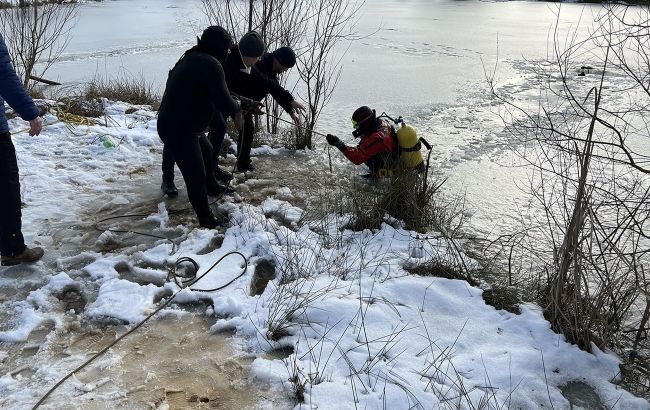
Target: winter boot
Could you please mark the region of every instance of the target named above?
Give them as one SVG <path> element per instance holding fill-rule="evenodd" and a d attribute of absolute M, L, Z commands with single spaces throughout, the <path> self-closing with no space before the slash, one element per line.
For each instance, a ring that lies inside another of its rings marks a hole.
<path fill-rule="evenodd" d="M 174 197 L 178 195 L 178 190 L 175 185 L 173 179 L 169 180 L 168 179 L 163 177 L 162 183 L 161 185 L 161 189 L 166 196 L 170 197 Z"/>
<path fill-rule="evenodd" d="M 237 168 L 237 172 L 243 173 L 248 172 L 252 172 L 254 171 L 254 167 L 249 163 L 250 164 L 246 164 L 238 165 Z"/>
<path fill-rule="evenodd" d="M 224 185 L 220 183 L 216 181 L 208 181 L 206 184 L 206 191 L 209 196 L 218 196 L 226 194 L 230 194 L 234 192 L 234 190 L 228 186 Z"/>
<path fill-rule="evenodd" d="M 200 226 L 204 228 L 211 229 L 215 229 L 220 226 L 220 224 L 216 217 L 210 212 L 210 213 L 203 216 L 198 216 Z"/>
<path fill-rule="evenodd" d="M 224 170 L 217 166 L 214 173 L 217 180 L 218 180 L 226 182 L 232 180 L 233 176 L 230 172 Z"/>
<path fill-rule="evenodd" d="M 18 255 L 12 256 L 1 256 L 1 266 L 9 266 L 16 265 L 22 263 L 35 262 L 42 258 L 44 254 L 44 250 L 40 247 L 28 248 L 26 247 L 24 251 Z"/>

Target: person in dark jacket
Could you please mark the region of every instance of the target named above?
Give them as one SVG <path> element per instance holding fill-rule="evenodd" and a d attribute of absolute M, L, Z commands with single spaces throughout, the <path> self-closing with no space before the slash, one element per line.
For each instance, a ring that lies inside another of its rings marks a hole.
<path fill-rule="evenodd" d="M 38 109 L 20 81 L 12 65 L 8 50 L 3 37 L 0 34 L 0 104 L 1 108 L 0 113 L 0 191 L 2 195 L 0 202 L 0 244 L 1 264 L 5 266 L 18 264 L 24 262 L 33 262 L 39 260 L 44 254 L 43 248 L 37 247 L 29 248 L 25 245 L 22 232 L 21 217 L 21 206 L 19 172 L 16 155 L 15 148 L 12 142 L 4 106 L 5 101 L 25 120 L 30 122 L 29 136 L 39 135 L 43 125 Z"/>
<path fill-rule="evenodd" d="M 258 101 L 262 101 L 269 93 L 297 124 L 299 119 L 294 110 L 305 110 L 304 106 L 293 98 L 290 92 L 285 89 L 279 84 L 278 75 L 286 71 L 295 65 L 296 57 L 292 49 L 288 47 L 282 47 L 271 53 L 264 53 L 265 45 L 260 35 L 254 31 L 244 34 L 238 44 L 232 47 L 224 67 L 226 75 L 226 81 L 232 93 Z M 244 118 L 244 125 L 238 139 L 238 151 L 237 170 L 241 172 L 253 171 L 250 158 L 250 154 L 254 131 L 253 115 L 249 112 Z M 225 121 L 216 125 L 210 136 L 214 147 L 220 149 L 225 136 Z M 227 180 L 231 176 L 218 169 L 217 176 Z M 218 149 L 215 158 L 215 163 L 218 163 Z"/>
<path fill-rule="evenodd" d="M 326 139 L 329 144 L 339 149 L 354 165 L 366 164 L 370 170 L 370 174 L 363 176 L 368 177 L 375 177 L 380 176 L 383 170 L 389 170 L 395 167 L 398 162 L 398 148 L 392 127 L 386 120 L 376 117 L 376 111 L 366 106 L 361 106 L 353 113 L 352 120 L 355 130 L 352 134 L 356 137 L 360 137 L 360 141 L 357 147 L 350 147 L 345 144 L 337 137 L 331 134 L 327 134 Z"/>
<path fill-rule="evenodd" d="M 242 104 L 250 106 L 250 100 L 239 101 L 232 98 L 226 84 L 222 64 L 225 60 L 232 42 L 230 34 L 220 26 L 209 26 L 202 34 L 197 45 L 186 51 L 170 72 L 159 111 L 157 125 L 159 135 L 164 144 L 163 157 L 163 190 L 173 183 L 173 167 L 175 162 L 182 173 L 187 189 L 190 202 L 202 227 L 211 228 L 218 226 L 218 222 L 210 210 L 207 195 L 218 195 L 224 192 L 225 187 L 219 184 L 215 178 L 212 159 L 214 150 L 204 133 L 216 115 L 241 115 Z"/>

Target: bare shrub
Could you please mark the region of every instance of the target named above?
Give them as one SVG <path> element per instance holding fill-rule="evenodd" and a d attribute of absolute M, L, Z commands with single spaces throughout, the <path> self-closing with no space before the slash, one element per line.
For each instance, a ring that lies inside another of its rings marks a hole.
<path fill-rule="evenodd" d="M 297 324 L 301 324 L 305 319 L 306 310 L 317 301 L 339 288 L 339 279 L 345 272 L 350 263 L 345 261 L 345 252 L 340 252 L 338 257 L 329 257 L 327 248 L 323 247 L 318 240 L 312 248 L 304 248 L 306 241 L 288 236 L 283 238 L 276 236 L 281 245 L 280 250 L 274 252 L 274 257 L 277 261 L 278 271 L 278 279 L 273 285 L 273 292 L 269 302 L 269 312 L 267 320 L 267 339 L 276 341 L 292 332 Z M 332 279 L 319 288 L 312 279 L 313 275 L 328 274 Z"/>
<path fill-rule="evenodd" d="M 5 39 L 17 72 L 27 89 L 31 89 L 34 83 L 31 79 L 36 75 L 43 76 L 51 66 L 55 63 L 69 43 L 69 32 L 76 19 L 78 5 L 74 3 L 61 4 L 53 2 L 21 2 L 18 7 L 7 8 L 0 10 L 0 26 L 6 35 Z M 40 66 L 37 73 L 37 65 Z"/>
<path fill-rule="evenodd" d="M 306 26 L 310 18 L 311 1 L 295 0 L 264 0 L 253 2 L 237 2 L 213 0 L 202 0 L 204 12 L 211 24 L 216 24 L 225 27 L 237 40 L 246 32 L 252 30 L 258 31 L 262 37 L 269 51 L 282 46 L 292 47 L 299 56 L 305 46 L 304 42 Z M 282 111 L 275 101 L 267 99 L 266 104 L 270 113 L 275 116 L 266 116 L 266 131 L 274 134 L 279 131 L 278 124 Z M 279 81 L 282 86 L 289 89 L 295 89 L 295 81 L 287 87 L 287 76 L 280 76 Z"/>
<path fill-rule="evenodd" d="M 647 87 L 649 47 L 646 41 L 650 24 L 650 9 L 646 5 L 629 14 L 627 5 L 607 5 L 596 19 L 590 37 L 580 40 L 575 33 L 560 34 L 557 21 L 547 61 L 540 65 L 535 74 L 539 84 L 539 106 L 522 107 L 499 92 L 490 73 L 488 77 L 495 99 L 502 103 L 500 112 L 512 141 L 512 148 L 530 168 L 530 199 L 540 212 L 522 216 L 522 229 L 502 237 L 497 242 L 509 260 L 520 258 L 524 263 L 518 268 L 531 274 L 529 285 L 533 290 L 554 330 L 563 333 L 569 341 L 588 351 L 595 345 L 602 348 L 619 345 L 623 334 L 642 328 L 643 294 L 648 294 L 650 284 L 643 267 L 648 261 L 648 235 L 645 228 L 650 218 L 650 210 L 646 205 L 650 201 L 648 155 L 635 144 L 650 137 L 650 127 L 647 121 L 650 93 Z M 588 63 L 594 74 L 579 76 L 577 69 Z"/>
<path fill-rule="evenodd" d="M 280 147 L 292 150 L 300 150 L 308 147 L 311 140 L 311 132 L 301 129 L 284 127 L 280 127 L 274 132 L 264 132 L 258 129 L 258 131 L 255 135 L 253 143 L 253 147 L 258 147 L 263 145 L 267 145 L 273 147 Z"/>
<path fill-rule="evenodd" d="M 352 41 L 356 39 L 355 27 L 359 17 L 360 10 L 364 3 L 350 0 L 262 0 L 255 2 L 240 2 L 212 0 L 203 0 L 204 11 L 210 23 L 225 26 L 237 39 L 246 31 L 253 29 L 260 32 L 269 50 L 282 46 L 290 46 L 296 51 L 298 76 L 305 86 L 303 98 L 308 104 L 308 112 L 304 120 L 307 129 L 314 130 L 319 116 L 323 109 L 329 102 L 340 77 L 342 67 L 341 60 L 347 49 L 341 46 L 341 42 Z M 312 147 L 311 131 L 297 136 L 296 145 L 299 149 Z M 274 118 L 267 118 L 267 131 L 274 133 L 278 132 L 278 120 Z M 277 118 L 282 114 L 275 103 L 270 106 L 270 110 Z M 286 88 L 294 90 L 297 84 L 287 87 L 284 76 L 281 81 Z"/>
<path fill-rule="evenodd" d="M 446 207 L 453 204 L 442 204 L 442 196 L 436 195 L 444 182 L 444 180 L 427 181 L 424 176 L 411 169 L 395 169 L 390 177 L 376 179 L 370 183 L 363 183 L 356 179 L 348 186 L 342 186 L 333 199 L 328 200 L 324 198 L 321 207 L 322 211 L 328 212 L 349 213 L 354 217 L 347 227 L 354 230 L 373 229 L 378 229 L 388 216 L 404 222 L 406 228 L 422 232 L 432 229 L 448 232 L 457 232 L 458 226 L 464 224 L 464 213 L 459 211 L 455 206 Z M 333 196 L 331 191 L 324 196 Z M 454 224 L 459 225 L 452 228 Z"/>
<path fill-rule="evenodd" d="M 292 388 L 292 394 L 297 403 L 305 403 L 305 395 L 306 387 L 309 382 L 307 378 L 304 374 L 299 365 L 297 355 L 293 355 L 288 359 L 284 359 L 283 362 L 287 369 L 289 376 L 288 380 L 291 384 Z"/>

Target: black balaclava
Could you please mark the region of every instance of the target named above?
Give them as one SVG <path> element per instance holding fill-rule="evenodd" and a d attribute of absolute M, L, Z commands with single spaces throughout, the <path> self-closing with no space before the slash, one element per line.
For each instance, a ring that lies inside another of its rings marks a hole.
<path fill-rule="evenodd" d="M 210 26 L 204 30 L 201 36 L 198 40 L 198 49 L 211 55 L 222 63 L 225 62 L 229 50 L 232 45 L 232 37 L 222 26 Z"/>

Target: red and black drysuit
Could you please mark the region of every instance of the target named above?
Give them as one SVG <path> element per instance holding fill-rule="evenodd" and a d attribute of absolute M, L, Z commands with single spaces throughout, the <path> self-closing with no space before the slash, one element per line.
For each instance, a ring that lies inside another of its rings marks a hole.
<path fill-rule="evenodd" d="M 357 166 L 363 163 L 369 167 L 372 174 L 377 176 L 380 169 L 391 169 L 396 166 L 398 158 L 398 152 L 396 140 L 393 129 L 387 121 L 381 119 L 377 119 L 376 126 L 369 132 L 360 136 L 361 140 L 357 147 L 350 147 L 342 144 L 338 147 L 347 158 Z"/>

